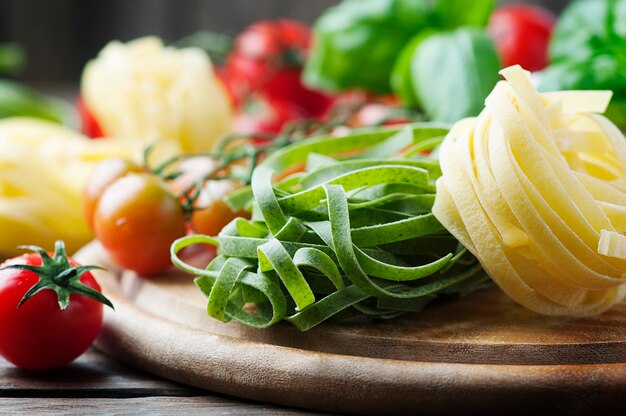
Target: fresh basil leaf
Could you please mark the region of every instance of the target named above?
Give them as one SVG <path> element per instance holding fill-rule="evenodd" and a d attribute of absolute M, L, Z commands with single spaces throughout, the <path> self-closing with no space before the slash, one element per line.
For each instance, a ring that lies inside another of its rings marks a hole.
<path fill-rule="evenodd" d="M 484 105 L 484 100 L 499 79 L 500 61 L 493 42 L 485 31 L 473 28 L 460 28 L 453 32 L 434 34 L 423 40 L 414 53 L 411 63 L 411 71 L 414 90 L 414 96 L 427 115 L 434 121 L 453 122 L 465 117 L 478 115 Z"/>
<path fill-rule="evenodd" d="M 557 24 L 552 40 L 550 50 L 552 65 L 542 72 L 535 74 L 537 88 L 542 91 L 583 89 L 588 90 L 612 90 L 614 95 L 606 114 L 613 122 L 622 127 L 626 127 L 626 34 L 626 0 L 577 0 L 570 4 L 563 13 Z"/>
<path fill-rule="evenodd" d="M 608 89 L 617 92 L 626 92 L 626 63 L 620 57 L 613 54 L 601 54 L 586 60 L 577 61 L 579 60 L 564 61 L 550 66 L 544 70 L 534 74 L 534 78 L 536 86 L 539 91 L 579 90 L 597 90 Z"/>
<path fill-rule="evenodd" d="M 563 61 L 583 61 L 599 54 L 626 54 L 626 0 L 576 0 L 565 9 L 557 23 L 551 43 L 550 50 L 551 61 L 557 63 Z"/>
<path fill-rule="evenodd" d="M 439 20 L 440 27 L 447 29 L 453 29 L 462 26 L 469 26 L 484 27 L 487 23 L 490 16 L 495 6 L 495 0 L 476 0 L 468 2 L 467 0 L 435 0 L 434 3 L 435 12 Z"/>
<path fill-rule="evenodd" d="M 420 107 L 414 94 L 414 89 L 412 80 L 411 63 L 415 52 L 424 39 L 436 32 L 428 29 L 412 38 L 401 52 L 396 61 L 393 68 L 390 79 L 390 83 L 392 90 L 401 100 L 407 107 Z"/>
<path fill-rule="evenodd" d="M 588 59 L 595 53 L 595 46 L 599 46 L 608 36 L 610 30 L 607 26 L 609 11 L 609 5 L 607 1 L 586 0 L 573 2 L 563 13 L 557 23 L 550 47 L 550 57 L 552 62 Z"/>
<path fill-rule="evenodd" d="M 399 54 L 411 39 L 425 30 L 447 30 L 462 26 L 485 26 L 496 0 L 477 0 L 470 2 L 462 0 L 345 0 L 336 6 L 330 8 L 319 18 L 314 27 L 314 38 L 312 50 L 305 66 L 304 75 L 305 82 L 313 87 L 328 90 L 342 90 L 352 88 L 364 88 L 377 93 L 390 92 L 390 77 Z M 402 83 L 407 77 L 399 77 L 393 90 L 402 89 L 397 83 Z"/>
<path fill-rule="evenodd" d="M 329 8 L 315 24 L 313 47 L 304 69 L 304 80 L 308 85 L 327 90 L 339 90 L 353 88 L 365 88 L 378 93 L 390 92 L 389 78 L 395 60 L 400 51 L 411 38 L 432 22 L 432 7 L 427 0 L 346 0 L 336 6 Z"/>

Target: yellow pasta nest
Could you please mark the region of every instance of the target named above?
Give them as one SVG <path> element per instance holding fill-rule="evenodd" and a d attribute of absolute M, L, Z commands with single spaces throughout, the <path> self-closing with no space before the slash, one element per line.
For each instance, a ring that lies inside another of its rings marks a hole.
<path fill-rule="evenodd" d="M 506 81 L 500 81 L 486 100 L 485 107 L 478 117 L 460 121 L 452 129 L 439 150 L 443 176 L 437 181 L 437 194 L 433 212 L 440 222 L 475 255 L 492 278 L 513 300 L 532 310 L 543 314 L 584 316 L 600 313 L 622 299 L 626 290 L 626 140 L 617 127 L 599 113 L 604 112 L 611 96 L 610 91 L 570 91 L 539 94 L 532 86 L 530 75 L 517 65 L 500 71 Z"/>
<path fill-rule="evenodd" d="M 81 93 L 87 106 L 97 119 L 105 135 L 151 145 L 157 140 L 167 140 L 175 142 L 184 152 L 209 151 L 221 136 L 230 131 L 231 115 L 230 103 L 225 90 L 216 76 L 209 58 L 202 50 L 195 48 L 176 49 L 172 47 L 165 47 L 160 39 L 148 36 L 128 43 L 112 42 L 103 49 L 97 58 L 86 65 L 81 82 Z"/>

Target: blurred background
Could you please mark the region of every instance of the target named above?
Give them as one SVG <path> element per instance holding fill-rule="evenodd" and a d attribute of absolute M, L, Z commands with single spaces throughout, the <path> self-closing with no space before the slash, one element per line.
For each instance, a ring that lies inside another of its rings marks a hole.
<path fill-rule="evenodd" d="M 146 35 L 158 35 L 170 43 L 200 30 L 208 30 L 233 35 L 257 20 L 267 18 L 287 17 L 313 23 L 324 9 L 339 2 L 339 0 L 122 0 L 0 0 L 0 42 L 15 42 L 21 45 L 26 52 L 27 62 L 22 71 L 13 76 L 34 86 L 44 86 L 77 82 L 84 64 L 96 55 L 105 44 L 114 39 L 125 41 Z M 533 1 L 557 12 L 567 4 L 568 0 Z"/>

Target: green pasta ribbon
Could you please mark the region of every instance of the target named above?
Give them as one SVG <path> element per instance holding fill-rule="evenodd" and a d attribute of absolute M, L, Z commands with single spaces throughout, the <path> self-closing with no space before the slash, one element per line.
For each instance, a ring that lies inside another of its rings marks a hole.
<path fill-rule="evenodd" d="M 233 209 L 248 208 L 252 213 L 252 220 L 237 218 L 227 225 L 217 237 L 198 235 L 187 236 L 174 242 L 171 249 L 173 263 L 181 269 L 196 276 L 195 283 L 208 298 L 207 314 L 225 322 L 233 319 L 256 328 L 266 328 L 284 319 L 303 332 L 325 321 L 339 322 L 355 318 L 392 318 L 408 312 L 418 311 L 438 297 L 466 295 L 490 282 L 476 259 L 447 232 L 431 213 L 435 195 L 434 183 L 441 173 L 436 157 L 436 148 L 447 132 L 447 126 L 430 123 L 419 123 L 400 128 L 376 128 L 357 130 L 344 137 L 320 136 L 292 144 L 272 154 L 254 169 L 250 187 L 242 188 L 229 195 L 226 201 Z M 218 247 L 218 256 L 204 269 L 188 265 L 177 255 L 183 248 L 195 244 L 208 244 Z M 276 176 L 300 164 L 306 168 L 277 181 Z"/>

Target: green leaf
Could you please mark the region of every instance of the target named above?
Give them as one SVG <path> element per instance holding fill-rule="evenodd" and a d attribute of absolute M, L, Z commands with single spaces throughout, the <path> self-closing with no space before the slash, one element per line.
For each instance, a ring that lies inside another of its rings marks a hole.
<path fill-rule="evenodd" d="M 453 32 L 434 34 L 423 40 L 413 55 L 411 70 L 415 97 L 427 115 L 434 121 L 455 122 L 462 118 L 477 115 L 484 106 L 484 100 L 499 79 L 500 61 L 493 43 L 486 31 L 470 28 L 460 28 Z"/>
<path fill-rule="evenodd" d="M 591 90 L 612 90 L 614 95 L 606 114 L 612 121 L 622 128 L 626 127 L 626 18 L 626 0 L 579 0 L 571 3 L 565 10 L 557 23 L 550 47 L 551 65 L 543 71 L 535 75 L 536 87 L 542 91 L 570 90 L 574 89 Z"/>
<path fill-rule="evenodd" d="M 234 40 L 231 36 L 221 33 L 214 32 L 206 30 L 200 30 L 200 31 L 193 33 L 178 40 L 174 45 L 178 48 L 187 48 L 191 47 L 195 48 L 199 48 L 205 51 L 214 65 L 218 65 L 224 63 L 229 53 L 233 48 Z"/>
<path fill-rule="evenodd" d="M 495 0 L 477 0 L 469 2 L 464 0 L 345 0 L 338 5 L 328 9 L 318 20 L 314 27 L 314 42 L 309 58 L 305 66 L 304 76 L 305 82 L 314 87 L 329 90 L 342 90 L 352 88 L 364 88 L 377 93 L 397 92 L 405 102 L 414 105 L 413 95 L 408 93 L 407 56 L 399 56 L 411 39 L 427 31 L 448 30 L 463 26 L 476 26 L 481 27 L 485 25 L 494 6 Z M 399 58 L 402 62 L 396 63 Z"/>
<path fill-rule="evenodd" d="M 432 23 L 432 7 L 427 0 L 345 0 L 338 5 L 327 9 L 314 25 L 314 38 L 312 50 L 305 66 L 304 75 L 305 82 L 314 87 L 329 90 L 340 90 L 352 88 L 364 88 L 377 93 L 390 92 L 389 78 L 394 63 L 400 51 L 411 38 Z"/>
<path fill-rule="evenodd" d="M 557 23 L 550 45 L 550 57 L 552 62 L 569 62 L 574 61 L 581 62 L 609 49 L 619 54 L 620 44 L 623 46 L 626 39 L 626 24 L 624 18 L 626 11 L 626 0 L 578 0 L 573 2 L 564 10 Z"/>
<path fill-rule="evenodd" d="M 434 30 L 424 30 L 423 32 L 413 37 L 407 45 L 401 51 L 393 67 L 390 78 L 390 85 L 392 90 L 401 100 L 406 106 L 419 108 L 419 104 L 415 96 L 412 78 L 411 63 L 415 52 L 423 40 L 435 32 Z"/>
<path fill-rule="evenodd" d="M 540 91 L 577 90 L 611 90 L 618 94 L 626 91 L 626 62 L 622 63 L 617 56 L 613 55 L 603 54 L 584 61 L 564 61 L 550 66 L 543 71 L 535 74 L 535 84 Z"/>
<path fill-rule="evenodd" d="M 626 130 L 626 97 L 622 96 L 615 96 L 614 94 L 613 98 L 605 112 L 605 116 L 609 118 L 613 122 L 623 130 Z"/>
<path fill-rule="evenodd" d="M 496 0 L 475 0 L 471 1 L 463 0 L 434 0 L 435 11 L 440 23 L 441 27 L 447 29 L 452 29 L 462 26 L 467 26 L 484 27 L 487 23 L 492 12 L 495 6 Z"/>

